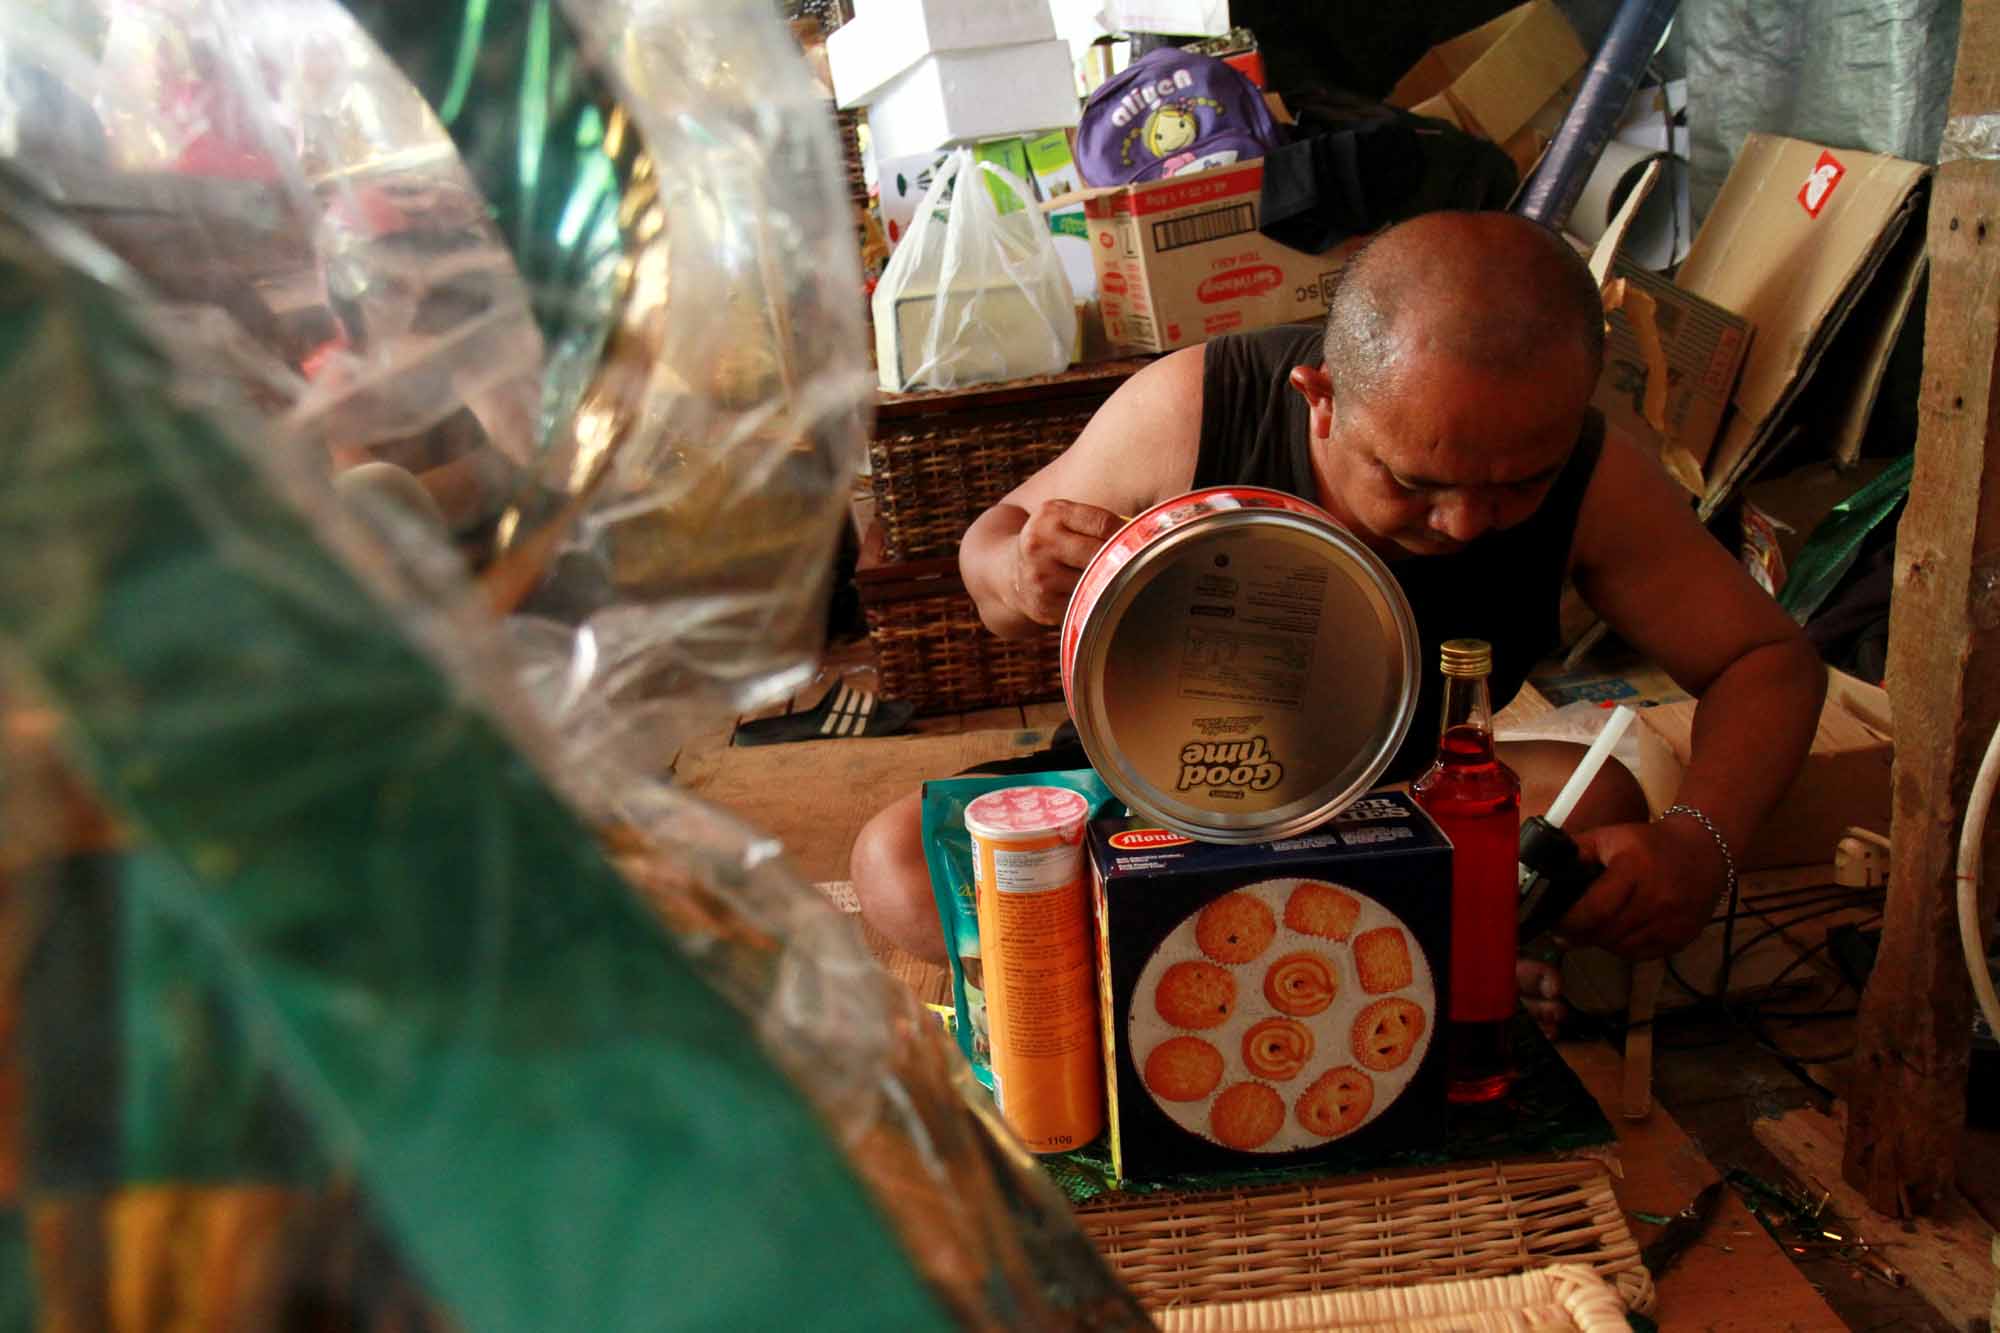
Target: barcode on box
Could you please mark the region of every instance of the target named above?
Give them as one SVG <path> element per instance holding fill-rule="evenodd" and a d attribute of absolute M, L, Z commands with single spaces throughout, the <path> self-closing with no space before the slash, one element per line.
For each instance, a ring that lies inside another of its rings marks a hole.
<path fill-rule="evenodd" d="M 1184 217 L 1153 223 L 1154 249 L 1161 252 L 1253 231 L 1256 227 L 1255 206 L 1249 203 L 1239 203 Z"/>
<path fill-rule="evenodd" d="M 1146 342 L 1152 341 L 1155 335 L 1154 327 L 1149 317 L 1136 314 L 1127 314 L 1124 318 L 1126 325 L 1134 339 Z"/>

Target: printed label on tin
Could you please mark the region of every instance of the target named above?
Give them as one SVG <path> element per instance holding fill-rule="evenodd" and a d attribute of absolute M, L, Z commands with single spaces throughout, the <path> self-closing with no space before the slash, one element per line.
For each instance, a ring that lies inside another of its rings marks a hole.
<path fill-rule="evenodd" d="M 992 854 L 996 891 L 1005 894 L 1041 894 L 1063 889 L 1079 880 L 1081 873 L 1081 854 L 1078 845 L 1064 844 L 1055 847 L 1026 851 L 1015 851 L 996 846 Z"/>
<path fill-rule="evenodd" d="M 1271 752 L 1267 739 L 1260 735 L 1247 741 L 1223 743 L 1192 741 L 1182 747 L 1178 790 L 1229 788 L 1261 792 L 1275 788 L 1284 778 L 1284 767 Z"/>
<path fill-rule="evenodd" d="M 1329 576 L 1324 562 L 1239 560 L 1204 573 L 1194 581 L 1181 663 L 1180 690 L 1185 698 L 1257 705 L 1297 712 L 1305 707 Z"/>

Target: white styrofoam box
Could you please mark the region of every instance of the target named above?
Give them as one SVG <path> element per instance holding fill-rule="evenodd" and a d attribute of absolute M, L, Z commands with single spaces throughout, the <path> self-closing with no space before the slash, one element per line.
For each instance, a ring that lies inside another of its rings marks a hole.
<path fill-rule="evenodd" d="M 1105 11 L 1108 26 L 1120 33 L 1151 33 L 1184 36 L 1222 36 L 1231 30 L 1230 9 L 1227 0 L 1108 0 Z"/>
<path fill-rule="evenodd" d="M 883 89 L 870 104 L 869 123 L 875 149 L 882 160 L 922 153 L 953 141 L 1002 137 L 1027 131 L 1075 126 L 1080 110 L 1067 44 L 1051 41 L 930 54 Z"/>
<path fill-rule="evenodd" d="M 1081 65 L 1091 47 L 1100 40 L 1114 35 L 1107 25 L 1105 0 L 1048 0 L 1057 36 L 1070 44 L 1073 62 Z"/>
<path fill-rule="evenodd" d="M 1049 0 L 854 0 L 856 19 L 878 20 L 890 24 L 914 27 L 926 34 L 931 50 L 953 50 L 1047 40 L 1057 36 Z"/>
<path fill-rule="evenodd" d="M 987 0 L 969 5 L 960 0 L 872 0 L 858 6 L 856 16 L 827 37 L 826 48 L 837 104 L 843 109 L 870 104 L 885 85 L 929 54 L 1012 45 L 1052 40 L 1056 35 L 1047 0 Z"/>
<path fill-rule="evenodd" d="M 844 110 L 869 104 L 887 84 L 930 53 L 921 29 L 869 21 L 858 16 L 828 35 L 825 47 L 837 105 Z"/>

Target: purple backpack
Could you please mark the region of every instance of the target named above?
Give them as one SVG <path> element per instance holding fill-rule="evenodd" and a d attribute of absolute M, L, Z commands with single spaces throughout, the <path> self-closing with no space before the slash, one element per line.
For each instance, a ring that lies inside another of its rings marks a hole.
<path fill-rule="evenodd" d="M 1144 55 L 1093 93 L 1082 112 L 1076 138 L 1077 168 L 1090 186 L 1106 186 L 1152 180 L 1261 157 L 1283 141 L 1259 90 L 1247 77 L 1221 60 L 1172 48 L 1159 48 Z"/>

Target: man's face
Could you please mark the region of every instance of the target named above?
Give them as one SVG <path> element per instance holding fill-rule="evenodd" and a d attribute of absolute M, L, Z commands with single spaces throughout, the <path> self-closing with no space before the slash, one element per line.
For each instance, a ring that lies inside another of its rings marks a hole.
<path fill-rule="evenodd" d="M 1590 387 L 1588 354 L 1580 347 L 1550 349 L 1540 366 L 1530 371 L 1497 372 L 1452 361 L 1401 372 L 1363 397 L 1334 398 L 1322 372 L 1296 383 L 1312 404 L 1312 443 L 1322 502 L 1379 553 L 1389 557 L 1449 554 L 1487 533 L 1520 524 L 1536 511 L 1568 458 L 1581 427 Z M 1323 400 L 1312 387 L 1325 387 Z"/>

